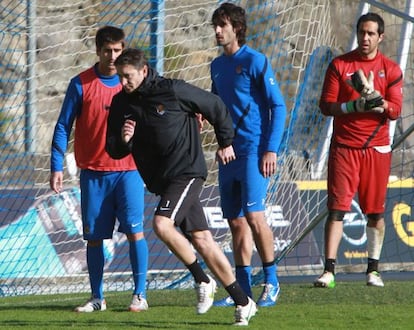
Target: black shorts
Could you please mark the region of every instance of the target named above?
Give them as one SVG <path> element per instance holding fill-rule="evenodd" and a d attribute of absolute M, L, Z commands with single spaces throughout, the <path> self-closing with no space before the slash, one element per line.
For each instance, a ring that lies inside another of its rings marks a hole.
<path fill-rule="evenodd" d="M 196 178 L 180 177 L 171 181 L 161 195 L 160 201 L 155 211 L 155 215 L 165 216 L 173 220 L 175 225 L 180 228 L 182 232 L 187 238 L 191 240 L 191 231 L 209 230 L 208 224 L 200 200 L 200 194 L 204 181 L 202 178 Z"/>

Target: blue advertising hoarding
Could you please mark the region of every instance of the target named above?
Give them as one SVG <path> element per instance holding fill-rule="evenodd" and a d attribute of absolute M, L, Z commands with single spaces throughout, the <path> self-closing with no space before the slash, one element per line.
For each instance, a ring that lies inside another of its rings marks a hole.
<path fill-rule="evenodd" d="M 0 279 L 26 277 L 64 276 L 86 272 L 85 242 L 82 237 L 82 228 L 80 208 L 80 188 L 73 187 L 58 194 L 52 194 L 46 190 L 42 193 L 34 190 L 0 190 Z M 298 233 L 324 208 L 320 201 L 325 199 L 326 191 L 324 182 L 300 182 L 296 183 L 280 183 L 277 197 L 267 209 L 267 218 L 275 237 L 275 254 L 279 255 Z M 389 185 L 387 207 L 385 215 L 387 226 L 382 261 L 388 263 L 413 262 L 414 250 L 414 204 L 413 179 L 393 183 Z M 361 264 L 367 256 L 366 245 L 365 219 L 355 198 L 351 212 L 347 213 L 344 220 L 344 232 L 338 255 L 338 264 Z M 157 197 L 148 193 L 145 197 L 145 232 L 148 242 L 150 256 L 149 265 L 151 270 L 169 270 L 182 269 L 183 265 L 178 260 L 153 233 L 151 220 L 158 201 Z M 282 261 L 279 266 L 305 266 L 320 265 L 323 252 L 323 219 Z M 201 197 L 206 217 L 214 236 L 227 256 L 232 260 L 231 239 L 227 222 L 217 204 L 218 194 L 217 186 L 203 189 Z M 114 233 L 114 239 L 105 241 L 106 271 L 113 272 L 130 271 L 128 243 L 124 234 Z M 255 252 L 252 266 L 260 266 L 260 260 Z M 319 207 L 304 207 L 313 204 Z"/>
<path fill-rule="evenodd" d="M 386 209 L 384 216 L 386 225 L 384 244 L 381 256 L 381 263 L 394 264 L 398 265 L 402 263 L 410 262 L 414 262 L 414 179 L 407 179 L 390 182 L 388 186 Z M 360 209 L 357 196 L 353 199 L 351 211 L 346 214 L 344 218 L 344 229 L 342 239 L 337 256 L 337 264 L 344 265 L 366 263 L 367 254 L 366 220 Z M 302 182 L 299 186 L 302 195 L 311 196 L 315 196 L 315 194 L 305 194 L 310 191 L 317 190 L 320 192 L 319 198 L 323 197 L 326 193 L 325 182 Z M 323 241 L 325 218 L 314 229 L 312 233 L 323 256 Z M 318 215 L 310 212 L 309 216 L 312 218 Z"/>

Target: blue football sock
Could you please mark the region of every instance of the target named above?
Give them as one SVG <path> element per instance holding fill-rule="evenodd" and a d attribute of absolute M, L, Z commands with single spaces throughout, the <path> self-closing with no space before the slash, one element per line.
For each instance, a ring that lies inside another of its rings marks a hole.
<path fill-rule="evenodd" d="M 134 284 L 135 286 L 133 294 L 141 294 L 142 298 L 146 298 L 146 284 L 148 265 L 148 247 L 147 242 L 145 238 L 135 241 L 129 241 L 130 253 L 130 259 L 133 275 Z"/>
<path fill-rule="evenodd" d="M 272 263 L 263 264 L 264 279 L 264 283 L 267 284 L 272 284 L 273 286 L 277 286 L 278 284 L 277 274 L 277 269 L 276 264 L 272 262 Z"/>
<path fill-rule="evenodd" d="M 104 299 L 103 288 L 103 276 L 105 259 L 104 258 L 104 253 L 103 244 L 97 246 L 91 246 L 87 245 L 87 261 L 89 277 L 93 299 L 94 298 Z"/>
<path fill-rule="evenodd" d="M 251 284 L 251 277 L 252 267 L 250 266 L 236 266 L 236 278 L 241 287 L 244 291 L 249 297 L 252 297 Z"/>

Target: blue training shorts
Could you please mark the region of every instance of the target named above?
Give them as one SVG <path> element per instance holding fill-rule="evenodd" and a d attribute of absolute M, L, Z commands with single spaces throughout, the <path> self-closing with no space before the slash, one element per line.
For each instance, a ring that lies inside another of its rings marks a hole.
<path fill-rule="evenodd" d="M 229 220 L 244 216 L 247 213 L 251 212 L 264 211 L 266 207 L 265 202 L 269 182 L 269 178 L 265 178 L 260 172 L 260 161 L 258 157 L 254 155 L 250 155 L 247 157 L 241 157 L 225 165 L 220 164 L 219 169 L 219 186 L 222 210 L 224 217 Z"/>
<path fill-rule="evenodd" d="M 144 206 L 144 186 L 142 178 L 137 171 L 104 172 L 87 170 L 82 170 L 80 174 L 81 201 L 81 205 L 83 228 L 83 237 L 87 240 L 99 240 L 112 238 L 113 233 L 115 226 L 115 220 L 118 219 L 119 223 L 118 231 L 127 234 L 133 234 L 143 232 Z"/>

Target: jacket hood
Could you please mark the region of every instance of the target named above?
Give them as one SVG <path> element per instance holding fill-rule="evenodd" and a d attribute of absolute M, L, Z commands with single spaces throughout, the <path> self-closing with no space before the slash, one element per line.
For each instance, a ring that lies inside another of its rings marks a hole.
<path fill-rule="evenodd" d="M 149 89 L 153 87 L 154 84 L 158 81 L 160 77 L 157 71 L 154 69 L 148 66 L 148 72 L 147 76 L 143 81 L 140 87 L 137 88 L 136 92 L 140 93 L 144 92 Z"/>

